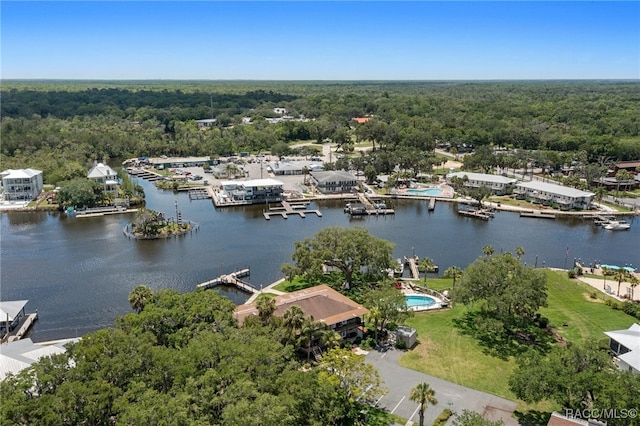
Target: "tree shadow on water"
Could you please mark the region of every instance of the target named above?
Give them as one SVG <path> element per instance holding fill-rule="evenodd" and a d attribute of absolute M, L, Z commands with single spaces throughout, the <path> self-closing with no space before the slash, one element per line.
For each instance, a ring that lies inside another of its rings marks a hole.
<path fill-rule="evenodd" d="M 553 336 L 545 329 L 540 328 L 536 323 L 532 322 L 515 325 L 508 325 L 496 317 L 492 312 L 482 311 L 468 311 L 461 317 L 453 320 L 455 326 L 462 334 L 474 338 L 483 349 L 483 353 L 505 360 L 512 356 L 520 355 L 532 349 L 543 353 L 547 352 L 555 341 Z"/>

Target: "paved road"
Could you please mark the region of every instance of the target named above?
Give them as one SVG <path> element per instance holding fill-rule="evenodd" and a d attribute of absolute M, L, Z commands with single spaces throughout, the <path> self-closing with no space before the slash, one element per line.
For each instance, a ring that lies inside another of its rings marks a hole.
<path fill-rule="evenodd" d="M 417 423 L 419 417 L 417 412 L 418 404 L 409 399 L 409 393 L 418 383 L 427 382 L 435 391 L 435 396 L 439 403 L 434 406 L 429 406 L 425 412 L 425 424 L 431 424 L 445 408 L 449 408 L 455 412 L 460 412 L 464 409 L 472 410 L 481 414 L 487 419 L 494 421 L 502 419 L 507 426 L 516 426 L 520 423 L 511 416 L 517 405 L 516 403 L 493 395 L 468 388 L 400 366 L 398 360 L 402 354 L 402 351 L 392 349 L 385 352 L 370 351 L 366 358 L 368 362 L 377 368 L 387 388 L 388 392 L 380 398 L 379 405 L 400 416 Z"/>

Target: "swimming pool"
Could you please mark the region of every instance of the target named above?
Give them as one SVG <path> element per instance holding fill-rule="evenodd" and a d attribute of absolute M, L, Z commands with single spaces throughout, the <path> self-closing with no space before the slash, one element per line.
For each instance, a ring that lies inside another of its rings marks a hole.
<path fill-rule="evenodd" d="M 425 309 L 434 306 L 438 302 L 435 298 L 424 295 L 414 294 L 412 295 L 405 295 L 406 303 L 408 308 L 413 310 L 420 309 Z"/>
<path fill-rule="evenodd" d="M 410 195 L 429 196 L 438 196 L 442 195 L 443 191 L 441 189 L 435 188 L 427 188 L 425 189 L 408 189 L 407 188 L 406 193 Z"/>

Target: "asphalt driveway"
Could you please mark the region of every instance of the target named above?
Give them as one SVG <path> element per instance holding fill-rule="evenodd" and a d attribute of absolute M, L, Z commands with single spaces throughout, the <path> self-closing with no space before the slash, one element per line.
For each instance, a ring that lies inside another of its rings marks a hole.
<path fill-rule="evenodd" d="M 517 405 L 516 403 L 493 395 L 468 388 L 434 377 L 400 366 L 398 361 L 403 352 L 398 350 L 391 349 L 385 352 L 371 350 L 365 360 L 377 368 L 388 390 L 386 394 L 380 397 L 378 405 L 387 409 L 391 412 L 417 423 L 418 419 L 418 404 L 409 399 L 410 392 L 418 383 L 427 382 L 435 391 L 435 397 L 439 403 L 434 406 L 429 405 L 425 412 L 425 424 L 431 424 L 444 409 L 448 408 L 455 412 L 460 412 L 464 409 L 472 410 L 481 414 L 487 419 L 494 421 L 502 419 L 507 426 L 516 426 L 520 423 L 511 416 Z"/>

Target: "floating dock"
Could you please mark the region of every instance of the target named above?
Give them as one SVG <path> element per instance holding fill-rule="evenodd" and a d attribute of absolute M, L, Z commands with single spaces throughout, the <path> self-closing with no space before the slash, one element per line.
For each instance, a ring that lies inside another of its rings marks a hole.
<path fill-rule="evenodd" d="M 388 215 L 395 214 L 394 209 L 387 208 L 385 203 L 372 201 L 364 193 L 358 193 L 359 202 L 352 203 L 348 203 L 345 207 L 344 211 L 352 216 L 375 215 Z"/>
<path fill-rule="evenodd" d="M 251 294 L 255 294 L 259 292 L 259 291 L 247 283 L 239 279 L 250 275 L 250 270 L 251 269 L 248 268 L 237 271 L 230 274 L 222 275 L 212 280 L 203 283 L 197 284 L 197 287 L 200 288 L 206 289 L 214 287 L 218 285 L 233 286 L 243 291 Z"/>
<path fill-rule="evenodd" d="M 471 217 L 481 219 L 487 221 L 495 215 L 491 210 L 485 209 L 472 209 L 466 210 L 460 209 L 457 213 L 464 216 Z"/>
<path fill-rule="evenodd" d="M 188 194 L 190 199 L 193 200 L 210 199 L 212 198 L 211 194 L 207 189 L 206 187 L 193 187 L 188 189 Z"/>
<path fill-rule="evenodd" d="M 281 205 L 276 207 L 271 207 L 266 211 L 262 212 L 266 220 L 270 220 L 272 216 L 280 216 L 284 219 L 288 219 L 288 215 L 297 214 L 302 218 L 306 218 L 306 214 L 311 213 L 315 214 L 319 217 L 322 217 L 322 213 L 318 210 L 308 210 L 309 201 L 298 202 L 294 202 L 290 203 L 286 201 L 281 201 Z"/>

